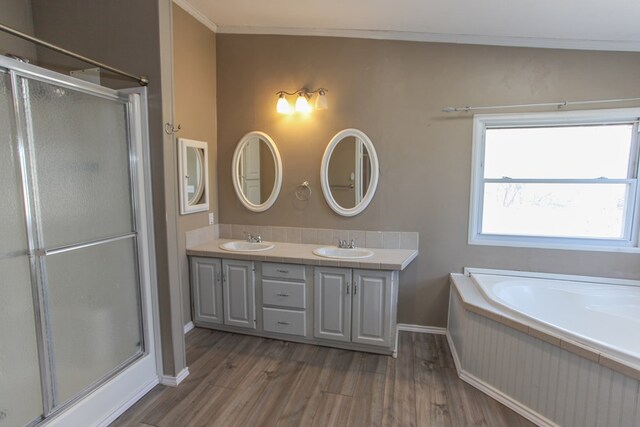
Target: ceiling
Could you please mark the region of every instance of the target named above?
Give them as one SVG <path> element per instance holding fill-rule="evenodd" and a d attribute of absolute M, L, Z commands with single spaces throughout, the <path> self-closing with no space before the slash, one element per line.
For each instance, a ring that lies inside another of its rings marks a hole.
<path fill-rule="evenodd" d="M 610 50 L 640 51 L 640 0 L 322 0 L 173 0 L 215 31 L 223 33 L 311 35 L 464 43 L 495 45 Z"/>

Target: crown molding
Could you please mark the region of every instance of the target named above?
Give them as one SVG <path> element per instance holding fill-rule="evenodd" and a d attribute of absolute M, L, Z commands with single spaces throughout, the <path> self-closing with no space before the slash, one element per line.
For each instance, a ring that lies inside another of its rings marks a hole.
<path fill-rule="evenodd" d="M 279 35 L 337 37 L 428 42 L 486 45 L 499 46 L 583 50 L 640 52 L 640 41 L 562 39 L 546 38 L 511 37 L 488 36 L 468 34 L 456 34 L 371 30 L 304 28 L 271 27 L 227 26 L 217 25 L 217 33 L 234 34 Z"/>
<path fill-rule="evenodd" d="M 197 20 L 208 28 L 215 33 L 218 32 L 218 25 L 212 21 L 206 16 L 192 5 L 186 0 L 173 0 L 173 4 L 174 3 L 183 9 Z"/>

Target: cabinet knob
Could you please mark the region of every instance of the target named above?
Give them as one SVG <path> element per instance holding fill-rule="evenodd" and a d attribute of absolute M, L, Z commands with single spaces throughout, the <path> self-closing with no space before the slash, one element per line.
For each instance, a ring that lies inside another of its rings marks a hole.
<path fill-rule="evenodd" d="M 347 295 L 350 294 L 350 287 L 349 283 L 346 283 L 346 293 Z"/>
<path fill-rule="evenodd" d="M 278 293 L 277 296 L 286 297 L 290 296 L 289 295 L 289 294 L 282 293 Z"/>
<path fill-rule="evenodd" d="M 278 321 L 277 324 L 282 325 L 289 325 L 290 323 L 288 322 Z"/>
<path fill-rule="evenodd" d="M 289 270 L 279 269 L 276 270 L 276 271 L 284 274 L 288 274 L 289 272 Z"/>

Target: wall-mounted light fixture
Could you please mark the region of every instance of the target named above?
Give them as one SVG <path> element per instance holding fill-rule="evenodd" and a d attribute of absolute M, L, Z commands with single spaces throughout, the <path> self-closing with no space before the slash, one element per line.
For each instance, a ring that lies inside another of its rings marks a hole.
<path fill-rule="evenodd" d="M 291 114 L 295 112 L 302 113 L 310 113 L 312 108 L 309 102 L 313 94 L 317 93 L 315 104 L 315 110 L 324 110 L 328 108 L 328 104 L 326 95 L 327 89 L 321 88 L 314 90 L 309 90 L 306 88 L 302 88 L 294 92 L 281 91 L 277 92 L 278 98 L 276 107 L 276 111 L 281 114 Z M 295 107 L 290 104 L 286 98 L 286 96 L 293 96 L 297 95 Z"/>

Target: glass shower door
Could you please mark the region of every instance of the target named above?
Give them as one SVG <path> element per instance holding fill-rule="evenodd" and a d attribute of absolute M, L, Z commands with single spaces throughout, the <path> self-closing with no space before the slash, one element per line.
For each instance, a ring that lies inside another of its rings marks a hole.
<path fill-rule="evenodd" d="M 20 77 L 18 81 L 23 93 L 19 110 L 24 116 L 23 124 L 32 198 L 37 265 L 43 297 L 43 311 L 46 327 L 51 388 L 50 405 L 52 411 L 71 401 L 141 356 L 144 352 L 138 263 L 137 239 L 130 153 L 127 101 L 93 94 L 32 79 Z"/>
<path fill-rule="evenodd" d="M 3 152 L 0 156 L 0 307 L 0 426 L 14 426 L 27 424 L 40 418 L 42 414 L 42 407 L 40 375 L 31 273 L 23 206 L 23 192 L 20 175 L 20 157 L 15 133 L 11 81 L 7 72 L 0 68 L 0 148 Z"/>

